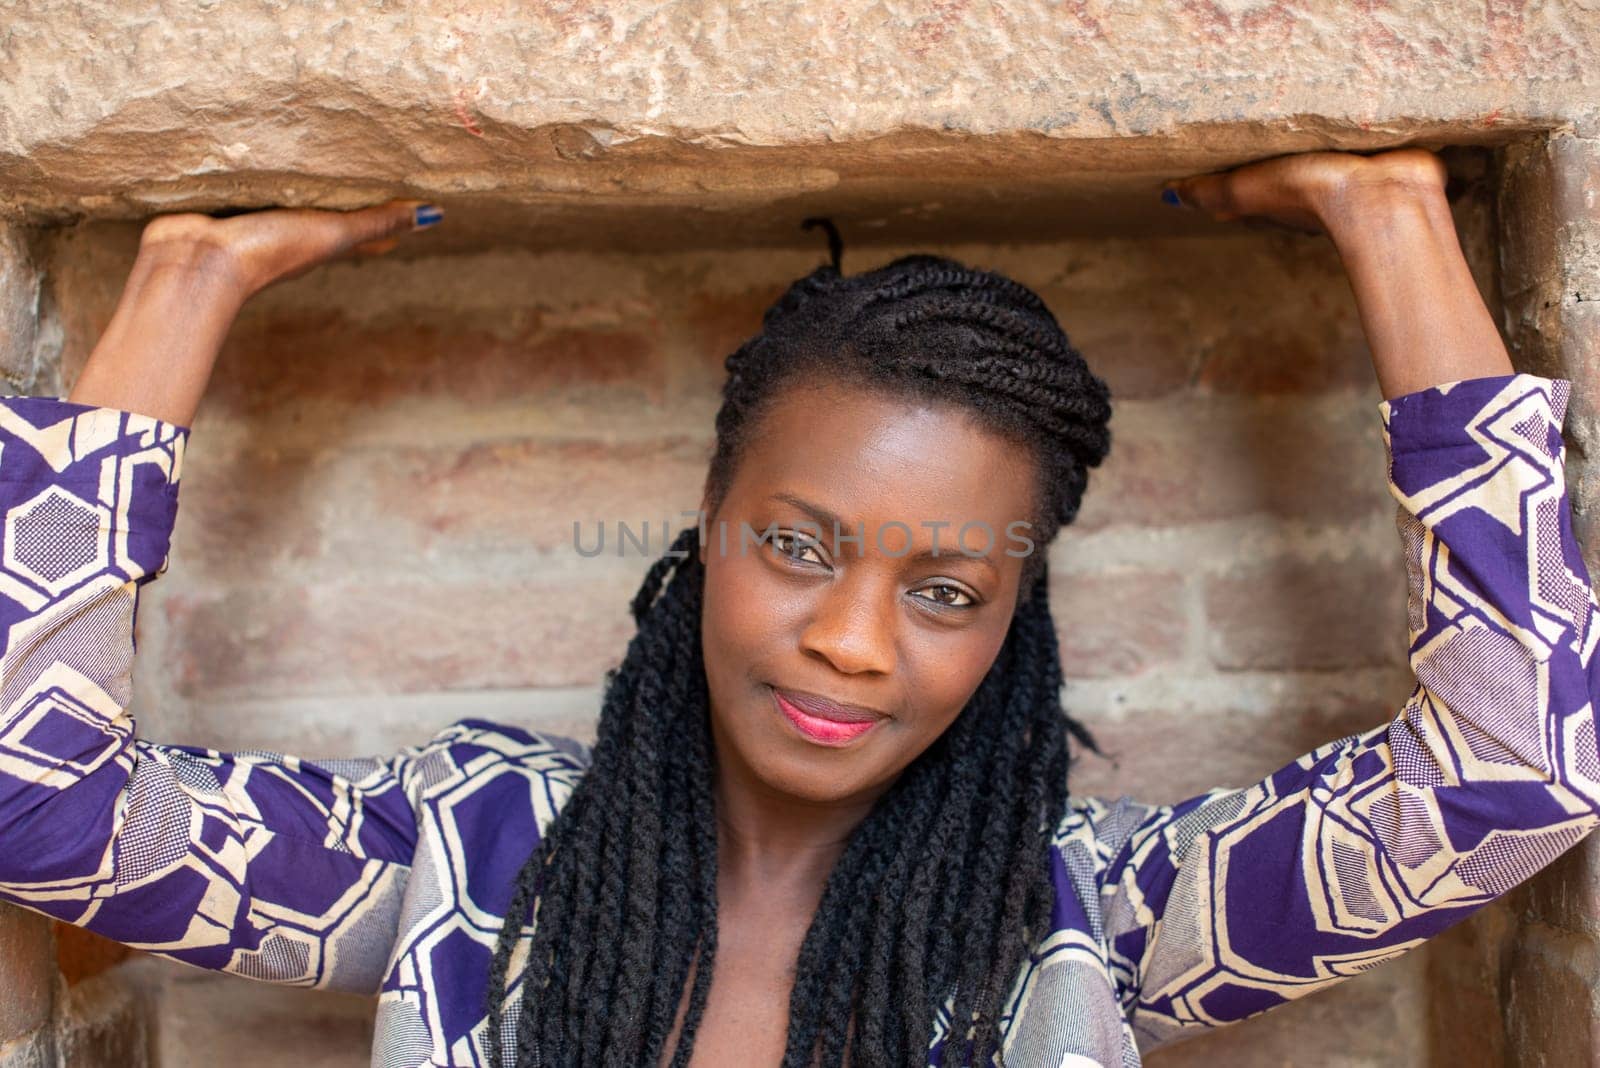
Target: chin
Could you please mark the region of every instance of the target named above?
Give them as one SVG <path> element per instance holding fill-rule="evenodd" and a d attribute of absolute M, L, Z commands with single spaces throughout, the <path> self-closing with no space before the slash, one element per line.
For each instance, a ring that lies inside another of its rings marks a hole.
<path fill-rule="evenodd" d="M 872 789 L 875 777 L 860 769 L 843 767 L 836 754 L 823 754 L 821 759 L 806 756 L 792 757 L 768 753 L 751 763 L 752 770 L 763 783 L 773 790 L 793 798 L 816 804 L 827 804 L 849 801 Z"/>

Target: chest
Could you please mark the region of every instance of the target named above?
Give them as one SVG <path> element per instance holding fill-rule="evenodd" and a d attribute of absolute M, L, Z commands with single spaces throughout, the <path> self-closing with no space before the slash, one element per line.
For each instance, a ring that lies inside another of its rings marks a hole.
<path fill-rule="evenodd" d="M 795 965 L 806 929 L 792 920 L 764 920 L 757 916 L 723 917 L 719 926 L 717 955 L 705 1011 L 697 1031 L 691 1068 L 715 1068 L 729 1064 L 774 1065 L 782 1062 L 787 1037 L 789 1001 L 795 977 Z M 668 1064 L 687 1009 L 694 976 L 692 969 L 662 1065 Z"/>

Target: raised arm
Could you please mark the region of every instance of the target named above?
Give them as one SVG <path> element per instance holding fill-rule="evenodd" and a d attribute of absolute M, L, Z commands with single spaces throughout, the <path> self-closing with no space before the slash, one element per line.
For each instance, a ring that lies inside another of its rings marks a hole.
<path fill-rule="evenodd" d="M 193 420 L 226 335 L 245 301 L 269 285 L 300 275 L 325 262 L 347 256 L 378 255 L 393 249 L 404 232 L 433 225 L 441 218 L 437 210 L 416 201 L 399 200 L 354 212 L 278 209 L 219 219 L 193 213 L 161 216 L 145 226 L 136 260 L 111 320 L 66 399 L 85 405 L 122 409 L 186 428 Z"/>
<path fill-rule="evenodd" d="M 1430 155 L 1407 152 L 1386 164 L 1320 152 L 1180 184 L 1180 192 L 1223 217 L 1267 216 L 1282 224 L 1330 233 L 1350 270 L 1385 399 L 1380 408 L 1408 584 L 1409 657 L 1417 685 L 1389 723 L 1317 748 L 1250 787 L 1214 791 L 1170 807 L 1078 800 L 1063 825 L 1057 848 L 1099 857 L 1105 962 L 1115 974 L 1127 1024 L 1144 1050 L 1196 1030 L 1236 1021 L 1360 973 L 1424 941 L 1527 878 L 1600 825 L 1600 754 L 1593 703 L 1599 611 L 1573 530 L 1565 490 L 1562 428 L 1571 383 L 1514 372 L 1464 264 Z"/>
<path fill-rule="evenodd" d="M 428 753 L 410 750 L 392 759 L 319 763 L 263 753 L 223 753 L 138 739 L 128 708 L 135 609 L 140 588 L 165 570 L 190 419 L 232 318 L 254 289 L 335 255 L 350 238 L 403 216 L 393 206 L 350 215 L 269 212 L 226 220 L 174 215 L 151 225 L 114 319 L 69 398 L 0 397 L 0 897 L 178 960 L 261 979 L 374 991 L 382 978 L 416 837 L 408 770 Z"/>
<path fill-rule="evenodd" d="M 1390 399 L 1444 383 L 1513 373 L 1507 351 L 1464 258 L 1444 190 L 1446 174 L 1442 162 L 1427 150 L 1410 148 L 1367 157 L 1340 152 L 1318 152 L 1279 157 L 1218 174 L 1198 176 L 1170 183 L 1182 202 L 1222 220 L 1256 220 L 1310 233 L 1325 233 L 1332 239 L 1347 270 L 1384 398 Z"/>

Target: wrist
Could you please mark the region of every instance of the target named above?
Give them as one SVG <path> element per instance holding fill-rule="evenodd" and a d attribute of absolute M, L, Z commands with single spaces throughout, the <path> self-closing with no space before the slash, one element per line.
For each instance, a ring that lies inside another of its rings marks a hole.
<path fill-rule="evenodd" d="M 151 234 L 155 228 L 153 224 L 143 234 L 130 277 L 130 284 L 147 285 L 157 279 L 178 284 L 209 303 L 228 305 L 235 311 L 261 287 L 253 282 L 236 255 L 227 247 L 199 236 Z"/>
<path fill-rule="evenodd" d="M 1314 209 L 1323 228 L 1341 251 L 1357 246 L 1367 239 L 1392 241 L 1396 234 L 1424 229 L 1447 230 L 1454 236 L 1454 222 L 1442 183 L 1409 175 L 1380 174 L 1368 176 L 1357 172 L 1321 197 Z"/>

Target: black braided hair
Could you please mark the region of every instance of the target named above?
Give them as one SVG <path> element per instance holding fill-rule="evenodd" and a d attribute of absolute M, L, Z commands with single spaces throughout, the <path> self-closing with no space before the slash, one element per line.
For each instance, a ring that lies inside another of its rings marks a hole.
<path fill-rule="evenodd" d="M 832 262 L 797 280 L 764 314 L 762 329 L 729 357 L 706 488 L 713 515 L 762 416 L 787 388 L 824 376 L 897 397 L 957 405 L 1026 452 L 1038 473 L 1031 552 L 1008 634 L 994 663 L 953 725 L 905 770 L 853 833 L 830 876 L 801 948 L 791 1000 L 784 1068 L 927 1066 L 936 1017 L 947 1021 L 943 1065 L 986 1064 L 997 1057 L 1001 1004 L 1031 947 L 1048 931 L 1052 898 L 1046 848 L 1066 806 L 1070 735 L 1092 750 L 1095 741 L 1060 705 L 1061 665 L 1049 607 L 1044 548 L 1077 514 L 1089 473 L 1109 452 L 1110 397 L 1036 293 L 1001 275 L 934 255 L 911 255 L 852 277 L 840 273 L 842 245 L 831 221 L 806 220 L 827 228 Z M 517 877 L 490 975 L 490 1020 L 499 1021 L 512 994 L 521 994 L 514 1026 L 516 1066 L 654 1066 L 663 1056 L 692 970 L 686 1013 L 670 1064 L 686 1066 L 705 1007 L 717 951 L 715 775 L 700 627 L 704 569 L 692 527 L 652 566 L 631 606 L 638 628 L 619 667 L 608 673 L 591 766 Z M 507 990 L 512 955 L 523 944 L 528 952 L 519 984 Z M 500 1036 L 491 1029 L 487 1052 L 493 1068 L 504 1066 Z"/>

